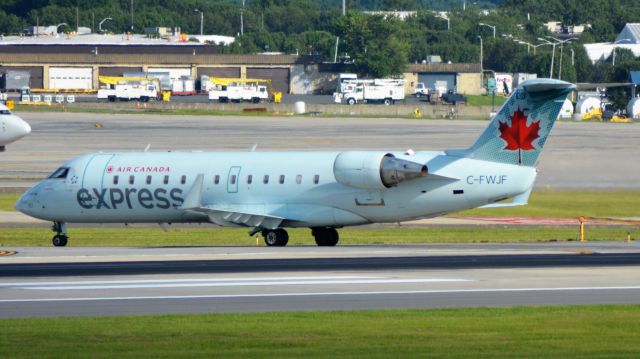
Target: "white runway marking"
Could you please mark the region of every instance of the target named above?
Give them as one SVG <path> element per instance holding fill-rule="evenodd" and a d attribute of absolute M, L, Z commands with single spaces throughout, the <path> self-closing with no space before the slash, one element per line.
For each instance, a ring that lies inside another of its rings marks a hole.
<path fill-rule="evenodd" d="M 0 287 L 36 290 L 84 290 L 119 289 L 166 288 L 209 287 L 269 286 L 298 285 L 320 285 L 343 284 L 388 284 L 421 283 L 462 282 L 466 282 L 471 280 L 451 278 L 434 278 L 400 279 L 358 276 L 313 276 L 308 277 L 230 278 L 212 278 L 144 280 L 98 281 L 50 282 L 4 283 L 0 283 Z"/>
<path fill-rule="evenodd" d="M 341 292 L 298 292 L 284 293 L 262 294 L 201 295 L 181 296 L 154 296 L 86 297 L 62 298 L 31 298 L 0 300 L 0 303 L 33 302 L 56 302 L 89 301 L 148 300 L 172 300 L 195 299 L 222 299 L 245 298 L 284 297 L 338 296 L 361 295 L 401 295 L 424 294 L 442 294 L 475 293 L 516 292 L 557 291 L 578 291 L 639 290 L 640 286 L 616 286 L 612 287 L 570 287 L 548 288 L 506 288 L 472 289 L 436 290 L 402 291 L 371 291 L 359 292 L 355 291 Z"/>

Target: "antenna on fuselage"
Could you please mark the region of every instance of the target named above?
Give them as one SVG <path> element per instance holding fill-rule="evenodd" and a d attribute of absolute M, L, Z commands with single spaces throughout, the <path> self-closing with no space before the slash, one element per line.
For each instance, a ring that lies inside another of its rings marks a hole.
<path fill-rule="evenodd" d="M 251 152 L 255 152 L 258 146 L 257 142 L 256 144 L 254 144 L 250 151 Z"/>
<path fill-rule="evenodd" d="M 143 152 L 149 152 L 147 151 L 151 148 L 151 144 L 147 144 L 147 145 L 144 150 Z"/>

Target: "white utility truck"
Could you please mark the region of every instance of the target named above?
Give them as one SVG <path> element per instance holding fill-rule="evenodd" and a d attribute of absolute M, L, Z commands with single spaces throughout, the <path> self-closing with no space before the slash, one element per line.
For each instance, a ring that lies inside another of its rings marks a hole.
<path fill-rule="evenodd" d="M 404 80 L 398 79 L 377 79 L 373 80 L 364 80 L 346 81 L 343 87 L 343 92 L 334 94 L 335 103 L 345 101 L 348 105 L 353 105 L 360 102 L 365 103 L 383 103 L 387 105 L 393 104 L 397 101 L 405 99 Z"/>
<path fill-rule="evenodd" d="M 270 81 L 262 79 L 246 79 L 224 78 L 211 78 L 210 81 L 212 84 L 211 88 L 208 93 L 208 97 L 210 101 L 218 101 L 223 103 L 230 102 L 238 102 L 249 101 L 256 103 L 269 100 L 269 87 Z"/>
<path fill-rule="evenodd" d="M 137 100 L 135 101 L 147 102 L 151 99 L 161 100 L 161 87 L 158 79 L 152 78 L 124 77 L 114 77 L 102 76 L 98 79 L 104 84 L 98 91 L 97 96 L 97 100 L 106 100 L 110 102 Z"/>

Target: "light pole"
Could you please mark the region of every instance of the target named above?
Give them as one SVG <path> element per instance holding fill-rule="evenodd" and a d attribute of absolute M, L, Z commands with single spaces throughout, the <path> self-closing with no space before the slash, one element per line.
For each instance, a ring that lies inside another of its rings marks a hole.
<path fill-rule="evenodd" d="M 99 33 L 102 33 L 103 29 L 102 31 L 102 25 L 105 21 L 109 20 L 113 20 L 112 19 L 111 17 L 109 17 L 102 19 L 99 23 Z"/>
<path fill-rule="evenodd" d="M 482 90 L 483 86 L 483 45 L 482 38 L 479 34 L 477 37 L 479 39 L 480 45 L 480 72 L 481 76 L 480 87 Z"/>
<path fill-rule="evenodd" d="M 447 16 L 437 13 L 434 15 L 438 18 L 439 18 L 443 19 L 447 21 L 447 30 L 450 30 L 450 18 Z"/>
<path fill-rule="evenodd" d="M 544 44 L 552 45 L 552 59 L 550 69 L 550 73 L 549 78 L 553 78 L 553 72 L 555 53 L 555 48 L 556 44 L 554 41 L 553 43 L 543 38 L 539 38 L 537 39 L 544 42 Z"/>
<path fill-rule="evenodd" d="M 562 71 L 563 51 L 564 44 L 574 40 L 576 40 L 572 38 L 564 40 L 561 40 L 554 37 L 549 36 L 548 38 L 553 39 L 551 40 L 557 41 L 553 44 L 555 49 L 555 45 L 560 44 L 560 62 L 559 66 L 560 66 L 558 74 L 558 79 L 561 79 Z"/>
<path fill-rule="evenodd" d="M 526 45 L 527 45 L 527 52 L 529 55 L 531 46 L 534 46 L 530 43 L 525 41 L 514 39 L 514 40 L 517 44 Z M 535 51 L 535 48 L 534 49 Z"/>
<path fill-rule="evenodd" d="M 490 25 L 491 24 L 482 23 L 478 23 L 479 26 L 485 26 L 490 27 L 493 31 L 493 38 L 497 37 L 496 36 L 496 26 Z"/>
<path fill-rule="evenodd" d="M 196 8 L 195 10 L 194 8 L 194 12 L 199 13 L 200 13 L 200 35 L 203 35 L 203 22 L 204 12 Z"/>

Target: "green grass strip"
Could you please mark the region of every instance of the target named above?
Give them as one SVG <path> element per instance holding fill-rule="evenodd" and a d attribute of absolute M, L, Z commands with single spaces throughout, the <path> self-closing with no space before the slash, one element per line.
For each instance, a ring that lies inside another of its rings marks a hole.
<path fill-rule="evenodd" d="M 216 314 L 30 319 L 0 320 L 0 358 L 52 358 L 69 357 L 114 358 L 442 358 L 637 358 L 640 351 L 640 305 L 600 305 L 584 306 L 413 310 L 314 312 L 240 314 Z"/>
<path fill-rule="evenodd" d="M 568 241 L 578 240 L 578 224 L 574 227 L 534 227 L 506 226 L 442 227 L 400 227 L 362 228 L 356 227 L 339 229 L 341 245 L 446 243 L 533 242 Z M 83 228 L 69 227 L 69 246 L 204 246 L 227 245 L 245 246 L 264 245 L 263 238 L 248 237 L 248 229 L 221 228 L 210 225 L 203 225 L 196 228 L 172 228 L 166 232 L 157 227 L 126 227 Z M 45 227 L 29 228 L 16 228 L 2 227 L 0 231 L 0 246 L 51 246 L 52 231 Z M 640 236 L 640 228 L 627 226 L 601 227 L 586 226 L 586 241 L 624 241 L 629 230 L 636 239 Z M 289 245 L 316 245 L 309 229 L 288 229 L 290 238 Z"/>

